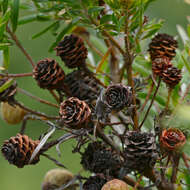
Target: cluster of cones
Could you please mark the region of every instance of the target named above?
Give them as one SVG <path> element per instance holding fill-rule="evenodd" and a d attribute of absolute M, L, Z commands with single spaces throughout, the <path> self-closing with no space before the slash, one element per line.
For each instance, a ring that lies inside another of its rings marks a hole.
<path fill-rule="evenodd" d="M 95 115 L 96 122 L 104 123 L 109 121 L 109 114 L 120 112 L 126 107 L 132 106 L 132 89 L 128 86 L 121 84 L 113 84 L 103 89 L 94 75 L 90 72 L 86 66 L 87 50 L 82 39 L 73 34 L 64 38 L 55 49 L 67 67 L 74 70 L 70 73 L 66 74 L 59 64 L 55 60 L 47 58 L 38 62 L 33 71 L 33 77 L 41 88 L 51 90 L 57 90 L 60 94 L 64 93 L 66 97 L 65 101 L 60 101 L 60 108 L 59 112 L 60 118 L 60 124 L 70 129 L 79 129 L 84 128 L 93 132 L 92 122 L 93 124 L 92 116 Z M 120 138 L 124 148 L 119 153 L 114 149 L 100 142 L 95 142 L 89 143 L 87 147 L 82 154 L 81 163 L 85 169 L 95 174 L 86 180 L 83 186 L 83 190 L 101 190 L 99 189 L 107 190 L 104 186 L 107 182 L 115 178 L 120 178 L 133 171 L 137 171 L 142 174 L 145 170 L 153 168 L 158 158 L 158 154 L 154 134 L 146 132 L 134 131 L 128 131 Z M 181 71 L 172 65 L 171 61 L 175 55 L 175 51 L 177 47 L 177 42 L 170 36 L 166 34 L 159 34 L 153 38 L 149 47 L 149 51 L 151 56 L 153 73 L 158 76 L 171 88 L 178 84 L 181 79 Z M 24 135 L 19 134 L 5 141 L 1 149 L 2 153 L 9 163 L 21 168 L 29 164 L 35 164 L 39 161 L 40 151 L 31 162 L 30 159 L 35 149 L 39 144 L 38 140 L 35 141 Z M 177 142 L 180 147 L 185 144 L 185 137 L 178 131 L 166 131 L 161 136 L 160 141 L 165 149 L 175 147 Z M 16 91 L 17 84 L 14 82 L 0 94 L 0 101 L 2 101 L 14 104 L 14 96 Z M 0 87 L 10 79 L 4 78 L 0 80 Z M 179 138 L 173 138 L 177 134 Z"/>
<path fill-rule="evenodd" d="M 149 45 L 149 50 L 150 56 L 152 63 L 152 68 L 154 75 L 158 76 L 159 77 L 167 84 L 169 88 L 174 88 L 180 81 L 182 77 L 181 74 L 181 70 L 180 70 L 172 65 L 171 60 L 175 57 L 176 53 L 176 48 L 178 47 L 177 42 L 173 37 L 167 34 L 157 34 L 152 40 L 150 44 Z"/>

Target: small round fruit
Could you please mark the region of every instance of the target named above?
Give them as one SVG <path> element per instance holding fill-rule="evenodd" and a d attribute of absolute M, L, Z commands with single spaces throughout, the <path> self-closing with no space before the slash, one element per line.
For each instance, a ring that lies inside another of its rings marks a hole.
<path fill-rule="evenodd" d="M 23 119 L 27 112 L 18 106 L 14 105 L 16 106 L 11 106 L 9 103 L 5 102 L 1 102 L 1 115 L 4 120 L 9 124 L 16 124 L 20 123 Z"/>
<path fill-rule="evenodd" d="M 128 185 L 123 181 L 116 179 L 112 179 L 114 180 L 109 181 L 103 186 L 101 190 L 129 190 Z"/>
<path fill-rule="evenodd" d="M 74 176 L 73 175 L 71 172 L 65 169 L 60 169 L 56 168 L 58 169 L 53 169 L 48 171 L 45 176 L 42 184 L 42 190 L 53 190 L 58 188 L 65 184 L 66 184 L 71 180 L 72 180 Z M 76 190 L 76 186 L 74 185 L 72 185 L 65 189 L 66 190 Z"/>

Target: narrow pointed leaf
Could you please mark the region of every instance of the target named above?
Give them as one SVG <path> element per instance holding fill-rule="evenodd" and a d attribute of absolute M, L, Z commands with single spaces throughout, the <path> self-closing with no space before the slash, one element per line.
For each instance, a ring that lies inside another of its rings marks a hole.
<path fill-rule="evenodd" d="M 19 6 L 20 0 L 14 0 L 12 5 L 11 12 L 11 18 L 12 28 L 13 32 L 15 32 L 17 28 L 18 21 L 19 11 Z"/>

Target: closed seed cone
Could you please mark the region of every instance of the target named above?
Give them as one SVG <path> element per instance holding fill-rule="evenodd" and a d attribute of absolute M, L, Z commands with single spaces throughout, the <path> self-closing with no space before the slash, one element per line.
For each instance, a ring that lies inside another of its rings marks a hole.
<path fill-rule="evenodd" d="M 124 181 L 117 179 L 112 179 L 114 180 L 109 181 L 103 186 L 101 190 L 129 190 L 128 186 Z"/>
<path fill-rule="evenodd" d="M 26 135 L 17 134 L 17 135 L 12 137 L 8 140 L 4 141 L 4 142 L 2 146 L 1 151 L 6 160 L 8 160 L 9 163 L 14 165 L 18 167 L 18 168 L 22 168 L 26 165 L 31 164 L 35 164 L 39 162 L 39 154 L 33 159 L 31 163 L 29 163 L 31 157 L 33 152 L 39 143 L 41 141 L 37 140 L 33 140 L 31 139 Z"/>
<path fill-rule="evenodd" d="M 173 66 L 171 67 L 169 67 L 162 72 L 161 77 L 164 82 L 171 88 L 174 88 L 180 81 L 182 79 L 181 70 Z"/>
<path fill-rule="evenodd" d="M 1 105 L 1 115 L 4 120 L 9 124 L 13 124 L 12 125 L 20 123 L 22 121 L 23 121 L 24 116 L 28 113 L 27 112 L 18 106 L 16 105 L 13 106 L 9 104 L 6 102 L 2 102 Z"/>
<path fill-rule="evenodd" d="M 165 72 L 163 71 L 169 68 L 172 67 L 172 63 L 170 62 L 168 58 L 157 58 L 153 60 L 152 63 L 152 70 L 154 75 L 161 77 L 163 72 Z"/>
<path fill-rule="evenodd" d="M 162 34 L 158 34 L 154 37 L 149 45 L 149 50 L 148 50 L 150 54 L 151 58 L 152 61 L 157 58 L 161 58 L 166 57 L 170 60 L 174 57 L 175 57 L 176 53 L 176 48 L 177 50 L 178 45 L 177 41 L 173 38 L 173 36 L 164 33 Z"/>
<path fill-rule="evenodd" d="M 46 174 L 43 181 L 42 186 L 42 190 L 56 190 L 56 189 L 61 187 L 61 186 L 66 184 L 72 180 L 74 176 L 73 175 L 71 172 L 65 169 L 56 168 L 56 169 L 49 170 Z M 74 185 L 72 185 L 65 189 L 66 190 L 76 190 L 76 186 Z"/>
<path fill-rule="evenodd" d="M 40 60 L 37 64 L 33 70 L 33 76 L 34 78 L 37 82 L 40 87 L 46 89 L 60 89 L 63 87 L 64 77 L 65 79 L 65 74 L 63 70 L 54 59 L 46 58 L 47 59 Z"/>

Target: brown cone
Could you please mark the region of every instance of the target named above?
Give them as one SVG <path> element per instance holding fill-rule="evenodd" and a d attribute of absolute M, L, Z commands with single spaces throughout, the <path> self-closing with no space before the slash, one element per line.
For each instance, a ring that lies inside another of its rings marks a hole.
<path fill-rule="evenodd" d="M 66 76 L 64 82 L 68 89 L 71 93 L 73 97 L 76 97 L 80 99 L 80 100 L 84 100 L 90 103 L 97 98 L 100 92 L 100 88 L 95 79 L 86 74 L 87 73 L 81 70 L 77 70 L 72 72 L 67 75 Z"/>
<path fill-rule="evenodd" d="M 83 185 L 83 190 L 101 190 L 101 189 L 106 182 L 109 181 L 103 176 L 105 175 L 100 174 L 93 176 L 89 177 Z"/>
<path fill-rule="evenodd" d="M 170 67 L 172 67 L 172 65 L 170 61 L 168 60 L 170 59 L 164 58 L 156 58 L 156 59 L 152 61 L 152 70 L 154 74 L 161 77 L 164 70 L 165 70 Z"/>
<path fill-rule="evenodd" d="M 15 80 L 13 83 L 13 84 L 6 89 L 1 92 L 0 93 L 0 101 L 4 102 L 8 102 L 10 104 L 14 104 L 14 96 L 16 93 L 17 84 Z M 10 80 L 9 78 L 1 78 L 0 81 L 0 87 L 4 85 L 4 84 Z"/>
<path fill-rule="evenodd" d="M 38 84 L 41 88 L 50 89 L 57 89 L 62 88 L 64 79 L 65 77 L 64 71 L 62 69 L 55 60 L 47 58 L 46 59 L 39 61 L 35 67 L 33 71 L 33 77 L 37 80 Z"/>
<path fill-rule="evenodd" d="M 167 34 L 159 34 L 154 37 L 149 45 L 149 50 L 148 50 L 150 54 L 151 58 L 151 60 L 153 60 L 157 58 L 161 58 L 166 57 L 170 60 L 174 57 L 175 57 L 176 53 L 175 51 L 178 46 L 177 41 L 171 36 Z"/>
<path fill-rule="evenodd" d="M 156 161 L 158 155 L 157 154 L 155 139 L 154 135 L 152 133 L 148 133 L 136 131 L 130 131 L 126 133 L 125 144 L 126 148 L 124 150 L 124 154 L 125 162 L 124 167 L 126 168 L 127 172 L 133 171 L 137 171 L 141 172 L 147 168 L 152 168 L 154 165 Z"/>
<path fill-rule="evenodd" d="M 98 141 L 98 142 L 89 143 L 83 154 L 82 153 L 81 163 L 84 168 L 85 169 L 90 171 L 94 173 L 99 173 L 108 174 L 111 176 L 115 176 L 119 170 L 121 166 L 120 156 L 118 155 L 113 151 L 102 143 Z"/>
<path fill-rule="evenodd" d="M 60 107 L 60 111 L 59 111 L 61 118 L 61 122 L 67 126 L 75 129 L 84 128 L 85 128 L 89 120 L 91 115 L 91 111 L 89 107 L 85 102 L 78 99 L 79 98 L 72 97 L 68 99 L 61 103 Z"/>
<path fill-rule="evenodd" d="M 39 141 L 37 140 L 35 141 L 29 138 L 29 137 L 25 135 L 18 134 L 14 137 L 12 137 L 8 140 L 4 141 L 4 143 L 1 149 L 1 151 L 6 160 L 8 160 L 9 163 L 14 165 L 18 167 L 19 168 L 23 168 L 24 166 L 29 164 L 29 161 L 33 152 L 39 143 Z M 39 155 L 37 155 L 30 164 L 36 164 L 39 160 Z"/>
<path fill-rule="evenodd" d="M 63 61 L 64 61 L 67 67 L 71 68 L 75 68 L 81 66 L 82 66 L 85 64 L 85 60 L 87 57 L 88 52 L 86 47 L 85 46 L 83 41 L 82 38 L 79 37 L 73 34 L 69 35 L 71 36 L 65 36 L 63 40 L 60 42 L 59 43 L 57 47 L 55 48 L 57 52 L 57 56 L 60 56 L 62 60 Z"/>
<path fill-rule="evenodd" d="M 171 66 L 173 67 L 168 67 L 167 69 L 162 72 L 161 77 L 164 82 L 171 88 L 174 88 L 180 81 L 182 77 L 181 72 L 181 70 L 177 69 L 178 68 Z"/>

